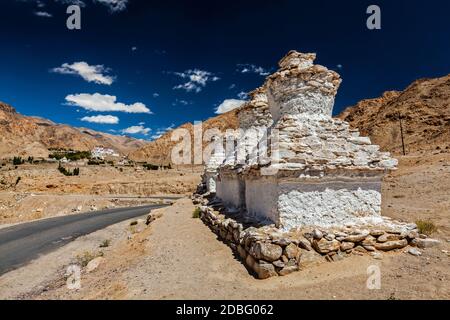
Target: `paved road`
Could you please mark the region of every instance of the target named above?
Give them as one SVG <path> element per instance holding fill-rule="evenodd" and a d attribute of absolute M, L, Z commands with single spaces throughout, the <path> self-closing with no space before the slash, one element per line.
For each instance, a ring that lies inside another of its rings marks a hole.
<path fill-rule="evenodd" d="M 169 206 L 167 205 L 148 205 L 137 207 L 112 209 L 99 211 L 94 213 L 85 213 L 47 219 L 12 226 L 0 230 L 0 275 L 23 265 L 42 254 L 47 253 L 66 244 L 80 236 L 102 229 L 110 225 L 132 218 L 142 216 L 148 213 L 153 209 Z"/>

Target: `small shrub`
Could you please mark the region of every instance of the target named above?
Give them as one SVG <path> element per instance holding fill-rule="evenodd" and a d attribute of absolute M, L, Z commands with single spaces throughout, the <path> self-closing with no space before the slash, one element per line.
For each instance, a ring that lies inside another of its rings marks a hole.
<path fill-rule="evenodd" d="M 192 218 L 196 219 L 200 218 L 200 212 L 201 214 L 200 208 L 197 207 L 193 212 L 192 217 Z"/>
<path fill-rule="evenodd" d="M 14 157 L 13 160 L 13 165 L 16 166 L 23 164 L 24 164 L 25 161 L 20 157 Z"/>
<path fill-rule="evenodd" d="M 20 175 L 16 180 L 15 186 L 16 185 L 17 186 L 21 180 L 21 179 Z"/>
<path fill-rule="evenodd" d="M 427 221 L 423 220 L 419 220 L 415 222 L 418 228 L 420 234 L 430 235 L 433 233 L 437 230 L 437 228 L 434 224 L 434 223 L 428 220 Z"/>
<path fill-rule="evenodd" d="M 159 166 L 151 164 L 147 164 L 147 163 L 142 166 L 148 170 L 155 170 L 155 171 L 159 169 Z"/>
<path fill-rule="evenodd" d="M 100 245 L 100 248 L 105 248 L 110 246 L 110 241 L 109 239 L 105 239 Z"/>
<path fill-rule="evenodd" d="M 85 267 L 87 266 L 89 262 L 98 257 L 99 257 L 103 256 L 103 252 L 101 252 L 93 253 L 88 251 L 84 251 L 82 255 L 77 256 L 77 262 L 81 267 Z"/>
<path fill-rule="evenodd" d="M 138 224 L 138 221 L 132 221 L 130 224 L 130 226 L 134 226 Z"/>

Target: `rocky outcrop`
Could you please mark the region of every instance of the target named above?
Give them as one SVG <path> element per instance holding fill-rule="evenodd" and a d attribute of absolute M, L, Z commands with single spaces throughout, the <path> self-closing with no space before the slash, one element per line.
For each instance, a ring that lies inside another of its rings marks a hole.
<path fill-rule="evenodd" d="M 380 146 L 382 151 L 388 151 L 398 154 L 402 153 L 401 131 L 403 130 L 403 136 L 405 144 L 406 152 L 434 150 L 438 148 L 442 150 L 450 149 L 450 74 L 441 78 L 429 79 L 421 79 L 414 82 L 403 91 L 388 91 L 378 98 L 363 100 L 354 106 L 345 109 L 338 117 L 349 123 L 352 128 L 360 130 L 361 134 L 370 137 L 373 142 Z"/>

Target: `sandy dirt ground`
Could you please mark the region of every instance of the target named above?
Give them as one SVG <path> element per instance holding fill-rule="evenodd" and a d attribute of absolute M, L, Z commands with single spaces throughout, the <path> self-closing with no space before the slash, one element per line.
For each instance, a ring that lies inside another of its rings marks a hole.
<path fill-rule="evenodd" d="M 193 192 L 200 179 L 200 173 L 199 168 L 177 169 L 161 171 L 144 170 L 140 167 L 86 166 L 80 168 L 81 176 L 67 177 L 58 172 L 56 164 L 39 165 L 22 165 L 16 169 L 10 166 L 0 168 L 0 225 L 33 220 L 55 216 L 119 207 L 134 206 L 158 202 L 159 200 L 145 197 L 186 195 Z M 20 176 L 19 184 L 14 184 Z"/>
<path fill-rule="evenodd" d="M 189 199 L 178 200 L 172 207 L 158 210 L 163 215 L 149 226 L 132 235 L 128 221 L 76 240 L 70 244 L 23 267 L 0 277 L 1 298 L 42 299 L 450 299 L 450 209 L 448 196 L 450 192 L 450 159 L 448 154 L 439 153 L 429 156 L 425 162 L 422 157 L 409 156 L 401 158 L 400 169 L 387 177 L 383 187 L 385 215 L 406 221 L 430 220 L 439 228 L 432 236 L 441 240 L 441 245 L 435 248 L 425 249 L 422 256 L 416 257 L 402 251 L 394 253 L 384 253 L 381 261 L 368 256 L 351 256 L 337 262 L 313 262 L 302 266 L 302 270 L 284 277 L 277 277 L 264 280 L 255 279 L 235 256 L 229 247 L 218 240 L 214 234 L 198 219 L 191 218 L 194 207 Z M 64 271 L 74 258 L 75 252 L 86 250 L 98 250 L 97 246 L 103 236 L 97 236 L 109 230 L 117 230 L 107 235 L 115 240 L 104 254 L 104 262 L 91 273 L 82 272 L 82 287 L 78 290 L 69 290 L 65 284 Z M 367 288 L 368 266 L 379 266 L 381 274 L 381 290 L 371 290 Z M 48 263 L 53 266 L 43 276 L 37 277 L 40 269 Z M 93 236 L 94 242 L 86 241 Z"/>

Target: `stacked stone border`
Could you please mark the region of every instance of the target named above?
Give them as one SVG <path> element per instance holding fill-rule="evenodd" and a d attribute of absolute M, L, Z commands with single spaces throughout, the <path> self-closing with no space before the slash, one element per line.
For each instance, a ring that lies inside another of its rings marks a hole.
<path fill-rule="evenodd" d="M 427 248 L 439 244 L 438 240 L 431 239 L 424 235 L 419 233 L 416 225 L 398 222 L 392 222 L 389 227 L 371 226 L 350 226 L 331 228 L 310 228 L 294 229 L 288 232 L 282 232 L 273 225 L 269 226 L 254 226 L 250 221 L 240 221 L 241 213 L 227 212 L 220 202 L 215 199 L 211 201 L 199 195 L 194 195 L 193 202 L 199 208 L 201 220 L 225 243 L 231 248 L 249 270 L 259 279 L 264 279 L 275 276 L 283 276 L 299 270 L 304 260 L 311 261 L 311 256 L 317 256 L 315 260 L 334 262 L 351 255 L 370 255 L 376 259 L 381 259 L 383 251 L 404 252 L 403 248 L 410 247 Z M 419 250 L 410 248 L 409 252 L 413 254 Z"/>

